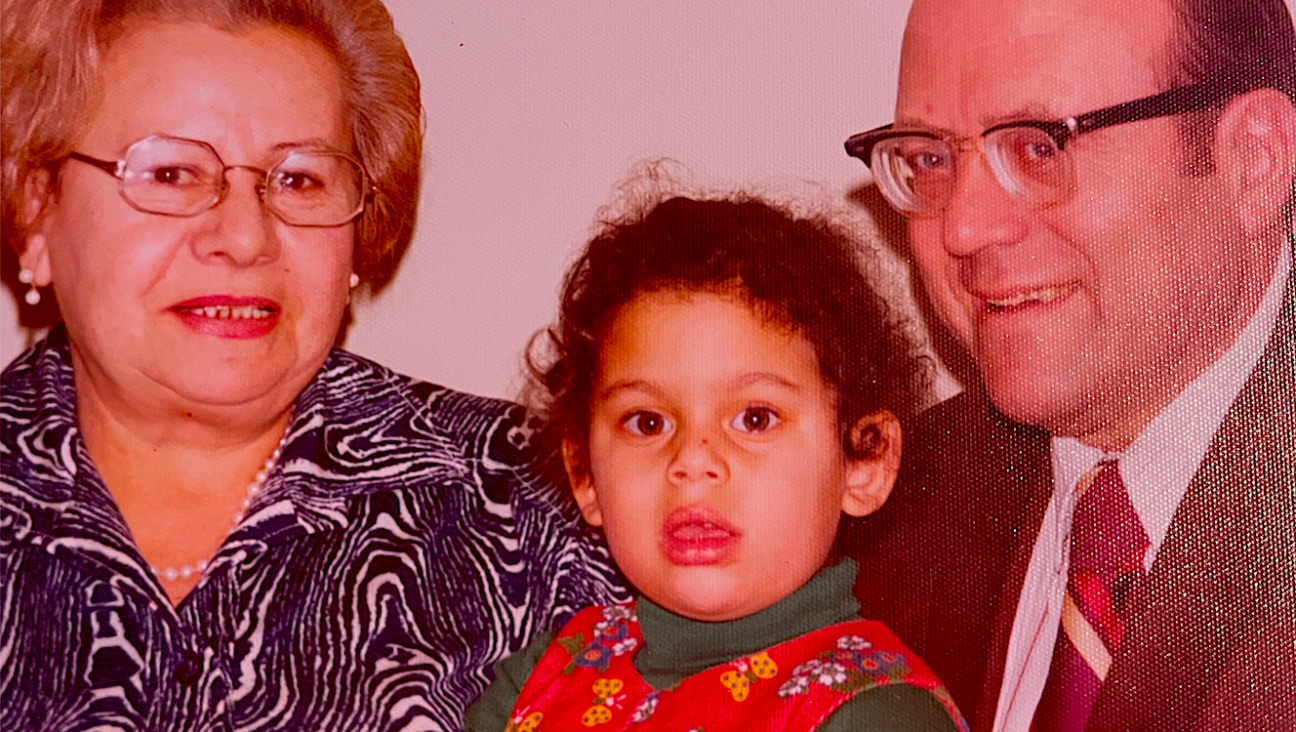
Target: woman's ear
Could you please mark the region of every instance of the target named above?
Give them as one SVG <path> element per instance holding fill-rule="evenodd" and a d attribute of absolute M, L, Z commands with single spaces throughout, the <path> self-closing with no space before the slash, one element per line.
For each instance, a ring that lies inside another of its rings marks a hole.
<path fill-rule="evenodd" d="M 872 445 L 872 449 L 867 456 L 850 459 L 847 466 L 846 485 L 842 502 L 843 513 L 858 517 L 873 513 L 885 503 L 896 481 L 899 472 L 902 447 L 902 433 L 899 421 L 891 412 L 883 410 L 862 418 L 851 428 L 851 440 L 854 445 Z"/>
<path fill-rule="evenodd" d="M 1223 173 L 1238 207 L 1245 233 L 1249 239 L 1266 234 L 1279 221 L 1286 202 L 1292 194 L 1293 182 L 1296 177 L 1296 108 L 1286 95 L 1274 89 L 1258 89 L 1234 98 L 1222 112 L 1215 133 L 1214 153 L 1216 165 Z"/>
<path fill-rule="evenodd" d="M 563 462 L 576 502 L 586 522 L 593 526 L 601 526 L 603 521 L 593 480 L 586 463 L 581 457 L 582 447 L 571 437 L 563 437 L 561 444 L 561 451 Z"/>
<path fill-rule="evenodd" d="M 23 183 L 24 199 L 20 222 L 23 230 L 27 232 L 22 243 L 23 247 L 19 252 L 20 268 L 32 272 L 33 278 L 32 284 L 39 287 L 50 285 L 51 279 L 47 239 L 42 226 L 43 215 L 53 194 L 51 174 L 48 170 L 41 168 L 28 174 Z"/>

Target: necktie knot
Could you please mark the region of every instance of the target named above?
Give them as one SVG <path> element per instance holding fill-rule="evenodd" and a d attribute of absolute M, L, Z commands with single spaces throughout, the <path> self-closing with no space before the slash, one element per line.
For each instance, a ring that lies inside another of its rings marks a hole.
<path fill-rule="evenodd" d="M 1115 461 L 1105 461 L 1097 466 L 1078 486 L 1080 491 L 1072 524 L 1070 543 L 1070 571 L 1085 571 L 1097 573 L 1109 584 L 1140 567 L 1150 543 L 1141 521 L 1130 500 Z"/>

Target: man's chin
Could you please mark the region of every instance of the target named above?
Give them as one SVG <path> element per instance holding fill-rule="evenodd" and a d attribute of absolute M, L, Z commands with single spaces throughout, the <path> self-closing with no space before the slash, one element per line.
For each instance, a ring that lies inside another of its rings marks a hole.
<path fill-rule="evenodd" d="M 1125 449 L 1138 434 L 1143 426 L 1126 414 L 1113 414 L 1114 410 L 1101 409 L 1089 392 L 1068 393 L 1063 385 L 1040 386 L 996 384 L 986 383 L 986 390 L 995 409 L 1011 421 L 1040 428 L 1055 437 L 1072 437 L 1089 446 L 1113 452 Z"/>
<path fill-rule="evenodd" d="M 1083 416 L 1091 405 L 1091 401 L 1083 394 L 1056 379 L 1026 379 L 1017 374 L 1007 377 L 983 372 L 986 393 L 996 410 L 1012 421 L 1041 428 L 1055 435 L 1070 436 L 1084 431 Z"/>

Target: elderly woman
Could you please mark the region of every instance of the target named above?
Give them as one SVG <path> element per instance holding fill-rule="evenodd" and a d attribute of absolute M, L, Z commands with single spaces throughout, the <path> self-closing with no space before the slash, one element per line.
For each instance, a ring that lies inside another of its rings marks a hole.
<path fill-rule="evenodd" d="M 0 729 L 322 730 L 452 729 L 486 683 L 489 665 L 578 608 L 618 594 L 603 550 L 588 541 L 564 495 L 535 466 L 529 440 L 533 425 L 520 408 L 412 381 L 333 347 L 353 288 L 388 280 L 412 229 L 421 141 L 418 78 L 384 8 L 377 0 L 11 1 L 3 7 L 3 237 L 18 253 L 29 301 L 55 296 L 65 323 L 4 370 L 0 414 Z"/>

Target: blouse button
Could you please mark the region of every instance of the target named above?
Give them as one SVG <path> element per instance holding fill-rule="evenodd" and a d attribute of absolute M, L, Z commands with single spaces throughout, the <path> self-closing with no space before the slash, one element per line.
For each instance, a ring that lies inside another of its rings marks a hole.
<path fill-rule="evenodd" d="M 201 676 L 203 667 L 202 657 L 194 651 L 186 651 L 181 661 L 177 666 L 174 672 L 174 679 L 180 684 L 186 686 L 191 686 L 195 684 Z"/>

